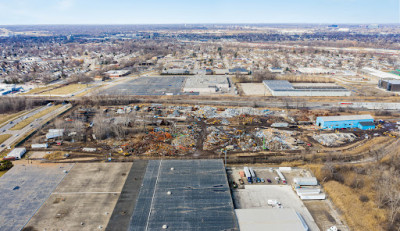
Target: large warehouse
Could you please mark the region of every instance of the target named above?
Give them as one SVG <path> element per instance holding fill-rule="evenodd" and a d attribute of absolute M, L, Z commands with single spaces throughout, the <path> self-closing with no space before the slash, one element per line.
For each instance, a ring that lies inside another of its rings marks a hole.
<path fill-rule="evenodd" d="M 351 92 L 344 88 L 335 84 L 329 83 L 291 83 L 285 80 L 264 80 L 263 82 L 265 87 L 270 91 L 273 96 L 350 96 Z"/>
<path fill-rule="evenodd" d="M 206 94 L 220 92 L 228 92 L 230 89 L 230 83 L 228 77 L 224 76 L 212 75 L 198 75 L 191 77 L 187 78 L 186 82 L 183 89 L 184 92 L 198 92 L 201 94 Z"/>
<path fill-rule="evenodd" d="M 368 130 L 375 129 L 374 118 L 370 115 L 350 115 L 348 116 L 333 116 L 317 117 L 316 121 L 316 125 L 321 128 L 324 129 L 332 129 L 353 128 L 358 128 L 364 130 Z"/>
<path fill-rule="evenodd" d="M 128 230 L 161 230 L 165 229 L 170 230 L 239 230 L 224 166 L 222 160 L 151 160 L 148 164 L 147 168 L 132 216 Z"/>
<path fill-rule="evenodd" d="M 400 90 L 400 80 L 388 79 L 380 79 L 378 85 L 379 87 L 384 89 L 388 91 L 399 92 Z"/>

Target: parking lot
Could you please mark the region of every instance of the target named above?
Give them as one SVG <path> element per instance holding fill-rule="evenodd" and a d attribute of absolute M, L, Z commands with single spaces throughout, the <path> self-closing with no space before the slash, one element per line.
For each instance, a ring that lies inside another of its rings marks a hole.
<path fill-rule="evenodd" d="M 102 95 L 169 95 L 171 94 L 176 95 L 181 94 L 182 90 L 186 77 L 173 77 L 167 76 L 169 77 L 142 77 L 135 79 L 130 80 L 120 84 L 116 85 L 105 90 L 100 93 Z"/>
<path fill-rule="evenodd" d="M 105 230 L 128 174 L 133 163 L 91 163 L 89 164 L 76 164 L 50 197 L 32 218 L 26 227 L 37 230 Z"/>
<path fill-rule="evenodd" d="M 268 205 L 268 200 L 275 200 L 280 203 L 282 208 L 290 208 L 300 213 L 307 223 L 311 230 L 325 230 L 334 225 L 345 231 L 348 230 L 341 220 L 337 212 L 333 207 L 332 203 L 328 200 L 301 200 L 292 188 L 293 179 L 297 177 L 313 177 L 310 171 L 300 168 L 293 168 L 289 171 L 281 171 L 286 180 L 286 184 L 281 181 L 276 179 L 279 175 L 275 171 L 279 168 L 269 167 L 261 167 L 247 166 L 252 167 L 257 177 L 264 180 L 266 182 L 257 182 L 249 183 L 245 177 L 241 178 L 239 172 L 244 170 L 244 166 L 240 167 L 232 167 L 228 168 L 227 172 L 229 180 L 238 184 L 238 188 L 232 190 L 233 201 L 236 209 L 264 208 L 271 209 L 277 209 L 276 206 Z M 243 179 L 243 184 L 240 183 L 239 179 Z M 268 182 L 269 179 L 271 183 Z"/>
<path fill-rule="evenodd" d="M 296 212 L 300 213 L 305 220 L 311 231 L 318 230 L 319 229 L 313 218 L 303 203 L 294 192 L 291 188 L 291 186 L 285 185 L 257 185 L 246 185 L 244 189 L 233 190 L 233 198 L 236 209 L 240 209 L 261 208 L 279 209 L 268 205 L 268 200 L 275 200 L 281 203 L 283 208 L 290 208 L 295 209 Z"/>

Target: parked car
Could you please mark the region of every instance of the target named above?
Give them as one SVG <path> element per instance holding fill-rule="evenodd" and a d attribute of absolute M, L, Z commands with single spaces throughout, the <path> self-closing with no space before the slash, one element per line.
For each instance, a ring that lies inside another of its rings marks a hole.
<path fill-rule="evenodd" d="M 233 188 L 238 188 L 238 186 L 236 182 L 233 182 L 232 184 Z"/>
<path fill-rule="evenodd" d="M 261 183 L 261 180 L 258 176 L 256 181 L 258 182 L 256 183 Z"/>
<path fill-rule="evenodd" d="M 245 182 L 241 179 L 238 180 L 241 185 L 245 184 L 243 183 Z"/>
<path fill-rule="evenodd" d="M 269 183 L 271 183 L 273 182 L 269 179 L 267 179 L 268 184 Z"/>
<path fill-rule="evenodd" d="M 264 183 L 265 183 L 265 182 L 264 178 L 261 178 L 261 182 Z"/>

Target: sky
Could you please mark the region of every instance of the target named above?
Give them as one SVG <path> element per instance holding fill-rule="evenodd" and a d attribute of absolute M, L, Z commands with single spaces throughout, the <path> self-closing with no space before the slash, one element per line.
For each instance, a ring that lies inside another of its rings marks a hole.
<path fill-rule="evenodd" d="M 185 23 L 189 24 L 200 23 L 312 23 L 323 24 L 327 23 L 338 24 L 348 23 L 353 24 L 378 23 L 400 23 L 400 0 L 139 0 L 16 0 L 0 0 L 0 25 L 35 24 L 180 24 Z"/>

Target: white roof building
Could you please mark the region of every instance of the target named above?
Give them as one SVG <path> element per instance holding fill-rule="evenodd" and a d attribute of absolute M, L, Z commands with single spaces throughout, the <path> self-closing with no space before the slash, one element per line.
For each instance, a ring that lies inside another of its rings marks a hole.
<path fill-rule="evenodd" d="M 184 92 L 191 92 L 208 93 L 225 92 L 229 91 L 230 87 L 229 79 L 225 76 L 207 75 L 196 76 L 190 77 L 186 80 L 185 85 L 183 89 Z"/>
<path fill-rule="evenodd" d="M 46 135 L 46 139 L 51 139 L 59 137 L 62 137 L 64 133 L 64 129 L 49 129 L 49 131 Z"/>
<path fill-rule="evenodd" d="M 308 231 L 310 230 L 308 226 L 304 220 L 302 216 L 293 209 L 285 208 L 279 209 L 234 209 L 239 223 L 240 230 L 245 231 L 263 231 L 268 230 L 291 231 Z"/>
<path fill-rule="evenodd" d="M 26 152 L 26 149 L 24 148 L 16 148 L 12 150 L 6 157 L 6 158 L 10 158 L 14 157 L 17 160 L 21 159 Z"/>
<path fill-rule="evenodd" d="M 371 115 L 367 114 L 363 115 L 353 115 L 335 116 L 323 116 L 319 118 L 323 119 L 326 123 L 326 121 L 344 121 L 361 120 L 374 120 L 374 119 Z"/>
<path fill-rule="evenodd" d="M 400 76 L 394 74 L 381 71 L 378 70 L 373 68 L 365 67 L 360 70 L 360 71 L 365 74 L 375 77 L 380 78 L 400 79 Z"/>

